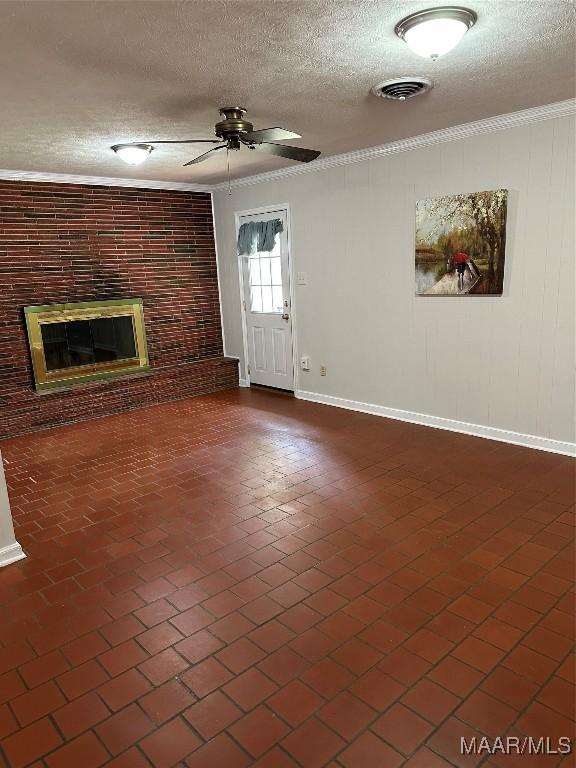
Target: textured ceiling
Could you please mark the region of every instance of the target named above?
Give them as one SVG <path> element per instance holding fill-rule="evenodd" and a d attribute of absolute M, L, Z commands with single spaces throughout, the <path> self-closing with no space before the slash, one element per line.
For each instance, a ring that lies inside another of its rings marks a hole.
<path fill-rule="evenodd" d="M 225 158 L 216 158 L 190 169 L 181 165 L 203 149 L 186 147 L 158 148 L 144 165 L 134 168 L 124 164 L 107 149 L 116 142 L 166 138 L 210 138 L 219 105 L 239 104 L 249 109 L 248 118 L 258 127 L 280 125 L 303 135 L 291 143 L 321 150 L 324 156 L 358 149 L 482 118 L 571 98 L 574 94 L 574 3 L 570 0 L 473 0 L 463 3 L 478 12 L 478 22 L 456 49 L 435 63 L 417 57 L 394 33 L 394 24 L 407 14 L 436 4 L 409 0 L 191 0 L 187 2 L 94 1 L 56 2 L 0 1 L 0 168 L 102 176 L 208 183 L 225 179 Z M 370 97 L 369 88 L 381 80 L 402 75 L 423 75 L 433 79 L 436 87 L 426 96 L 399 103 Z M 289 161 L 244 151 L 230 155 L 233 178 L 288 166 Z"/>

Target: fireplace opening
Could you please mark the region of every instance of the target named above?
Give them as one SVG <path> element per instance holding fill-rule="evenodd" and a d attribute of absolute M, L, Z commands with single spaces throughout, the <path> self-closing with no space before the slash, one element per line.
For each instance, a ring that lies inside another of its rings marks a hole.
<path fill-rule="evenodd" d="M 45 305 L 24 308 L 37 389 L 61 387 L 82 381 L 102 378 L 140 371 L 148 368 L 142 299 L 132 299 L 97 302 L 89 302 L 61 305 Z"/>
<path fill-rule="evenodd" d="M 136 357 L 136 346 L 132 318 L 127 316 L 109 318 L 100 318 L 53 323 L 41 325 L 41 331 L 47 371 L 51 371 L 96 363 L 102 363 Z"/>

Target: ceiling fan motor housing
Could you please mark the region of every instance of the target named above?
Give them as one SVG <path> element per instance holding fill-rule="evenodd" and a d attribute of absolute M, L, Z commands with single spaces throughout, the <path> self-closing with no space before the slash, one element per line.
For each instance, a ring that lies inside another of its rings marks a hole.
<path fill-rule="evenodd" d="M 253 131 L 253 124 L 243 118 L 246 112 L 245 108 L 235 107 L 226 107 L 219 110 L 220 114 L 225 118 L 215 125 L 215 135 L 229 142 L 229 149 L 240 149 L 240 135 L 249 133 Z"/>

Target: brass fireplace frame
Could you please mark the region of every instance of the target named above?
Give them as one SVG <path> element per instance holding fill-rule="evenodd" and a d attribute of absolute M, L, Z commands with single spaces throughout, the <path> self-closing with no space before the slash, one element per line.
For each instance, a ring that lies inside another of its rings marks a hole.
<path fill-rule="evenodd" d="M 142 299 L 137 298 L 63 304 L 56 304 L 24 307 L 24 311 L 34 373 L 36 390 L 60 388 L 79 383 L 146 371 L 150 368 L 147 348 Z M 132 317 L 136 352 L 136 357 L 100 363 L 93 363 L 50 371 L 47 370 L 41 328 L 43 324 L 126 316 Z"/>

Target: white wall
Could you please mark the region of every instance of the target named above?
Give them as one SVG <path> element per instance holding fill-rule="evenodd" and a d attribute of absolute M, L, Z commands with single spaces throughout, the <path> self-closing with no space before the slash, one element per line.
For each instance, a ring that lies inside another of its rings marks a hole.
<path fill-rule="evenodd" d="M 0 567 L 4 566 L 21 559 L 25 556 L 20 546 L 15 539 L 13 526 L 5 478 L 3 462 L 1 452 L 0 455 Z"/>
<path fill-rule="evenodd" d="M 214 202 L 226 353 L 241 358 L 241 376 L 245 375 L 233 212 L 285 202 L 290 204 L 293 270 L 308 272 L 308 286 L 295 286 L 296 353 L 311 355 L 312 371 L 297 373 L 300 390 L 563 441 L 574 442 L 574 118 L 564 117 L 335 168 L 293 176 L 215 193 Z M 510 189 L 504 295 L 500 297 L 414 297 L 414 207 L 417 199 L 455 193 L 500 188 Z M 327 365 L 327 377 L 319 377 L 319 365 Z"/>

